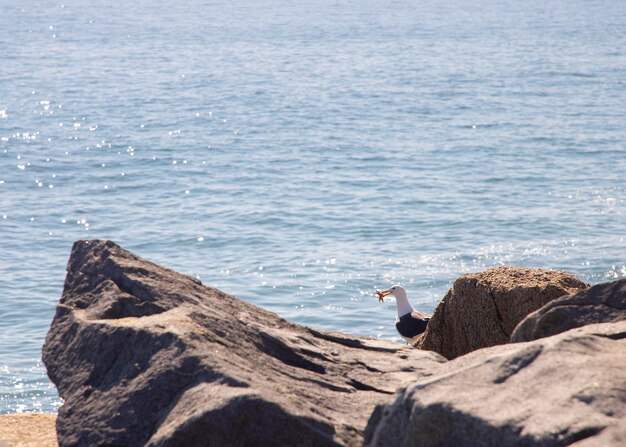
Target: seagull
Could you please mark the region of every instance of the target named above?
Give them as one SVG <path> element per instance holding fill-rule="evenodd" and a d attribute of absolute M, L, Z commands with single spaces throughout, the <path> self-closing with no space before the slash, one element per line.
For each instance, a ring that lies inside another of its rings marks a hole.
<path fill-rule="evenodd" d="M 406 291 L 401 285 L 396 285 L 384 291 L 375 290 L 380 302 L 384 302 L 384 297 L 390 295 L 394 296 L 396 300 L 397 313 L 398 317 L 396 321 L 396 328 L 399 334 L 410 344 L 415 343 L 420 335 L 426 330 L 430 317 L 426 314 L 416 311 L 409 302 L 407 296 Z"/>

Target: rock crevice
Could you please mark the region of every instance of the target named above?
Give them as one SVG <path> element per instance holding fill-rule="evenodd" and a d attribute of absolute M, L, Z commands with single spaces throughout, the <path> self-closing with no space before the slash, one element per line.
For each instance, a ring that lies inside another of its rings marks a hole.
<path fill-rule="evenodd" d="M 571 329 L 599 322 L 616 322 L 626 319 L 626 300 L 622 297 L 626 296 L 626 278 L 609 283 L 599 284 L 582 291 L 564 296 L 549 303 L 527 316 L 515 329 L 511 335 L 511 342 L 529 341 L 544 337 L 558 334 Z"/>
<path fill-rule="evenodd" d="M 497 325 L 501 332 L 503 336 L 507 338 L 511 335 L 507 333 L 507 332 L 504 327 L 504 320 L 501 312 L 500 312 L 496 298 L 492 290 L 490 288 L 489 291 L 489 296 L 491 297 L 493 305 L 495 310 L 496 318 Z"/>

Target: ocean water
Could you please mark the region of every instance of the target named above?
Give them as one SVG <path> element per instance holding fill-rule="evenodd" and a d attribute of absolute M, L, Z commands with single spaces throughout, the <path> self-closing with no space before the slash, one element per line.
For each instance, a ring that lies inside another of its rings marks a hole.
<path fill-rule="evenodd" d="M 63 285 L 66 263 L 74 239 L 108 238 L 144 257 L 180 271 L 301 324 L 397 341 L 394 302 L 378 303 L 372 289 L 403 282 L 416 309 L 431 312 L 458 275 L 504 264 L 569 270 L 591 284 L 626 276 L 626 157 L 626 7 L 615 0 L 487 1 L 320 0 L 316 2 L 269 0 L 163 2 L 141 0 L 130 2 L 0 0 L 0 409 L 0 413 L 56 410 L 61 402 L 40 361 L 40 350 Z"/>

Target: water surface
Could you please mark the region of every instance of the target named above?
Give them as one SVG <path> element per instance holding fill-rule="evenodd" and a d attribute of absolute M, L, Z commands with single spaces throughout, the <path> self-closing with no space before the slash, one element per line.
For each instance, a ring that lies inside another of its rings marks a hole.
<path fill-rule="evenodd" d="M 342 1 L 134 2 L 130 5 L 91 1 L 39 2 L 3 2 L 0 30 L 0 412 L 54 411 L 61 403 L 40 362 L 40 350 L 59 298 L 72 241 L 85 238 L 110 239 L 144 257 L 193 276 L 301 324 L 399 341 L 394 328 L 395 304 L 378 304 L 371 291 L 401 281 L 416 308 L 430 313 L 458 275 L 507 264 L 569 270 L 591 284 L 626 276 L 625 264 L 626 8 L 614 1 L 396 1 Z"/>

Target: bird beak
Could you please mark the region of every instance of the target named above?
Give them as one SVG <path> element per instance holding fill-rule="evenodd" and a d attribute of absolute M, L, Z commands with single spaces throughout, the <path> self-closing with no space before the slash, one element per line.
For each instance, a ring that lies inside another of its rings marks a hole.
<path fill-rule="evenodd" d="M 387 290 L 382 291 L 376 290 L 377 297 L 378 295 L 379 302 L 384 302 L 384 297 L 389 295 L 391 294 L 391 290 L 389 289 Z"/>

